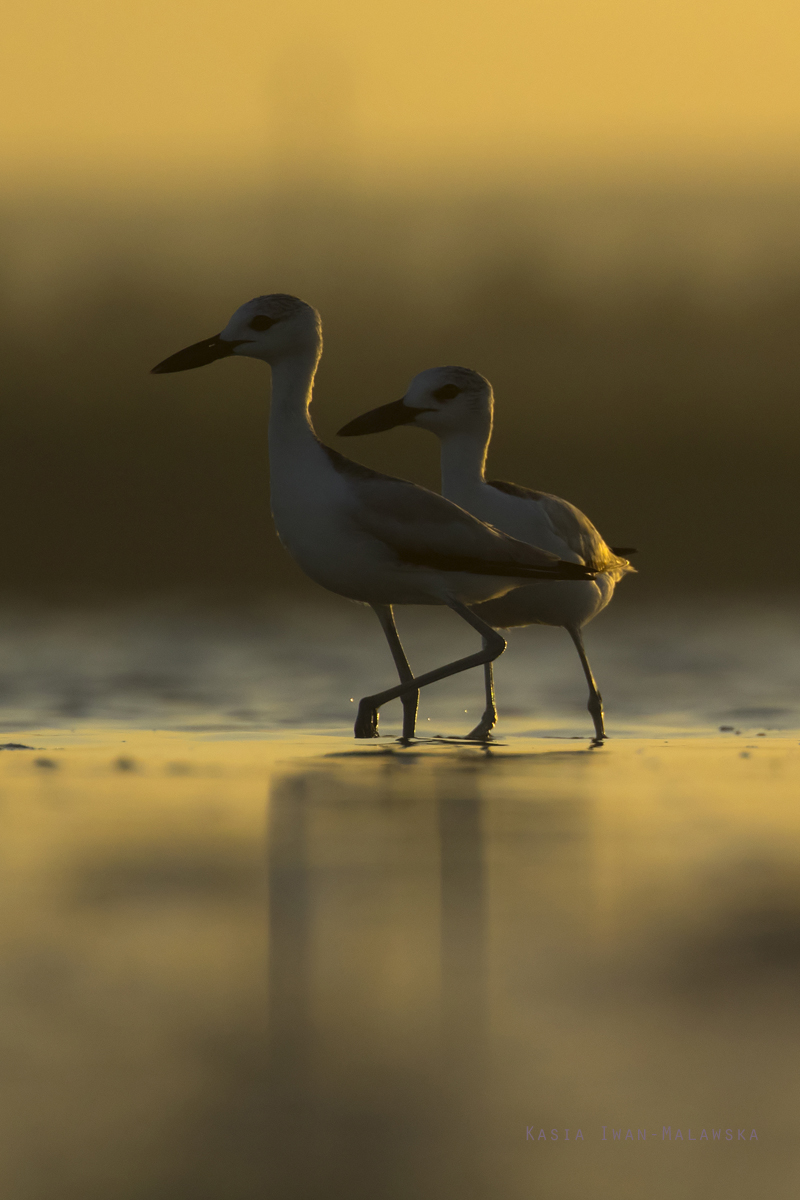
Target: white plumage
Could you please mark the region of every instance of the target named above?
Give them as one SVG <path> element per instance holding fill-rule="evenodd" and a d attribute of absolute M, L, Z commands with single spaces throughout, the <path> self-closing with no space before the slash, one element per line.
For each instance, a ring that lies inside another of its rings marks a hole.
<path fill-rule="evenodd" d="M 613 551 L 585 515 L 564 499 L 504 482 L 485 479 L 485 463 L 492 432 L 493 394 L 489 381 L 475 371 L 459 367 L 432 368 L 415 376 L 404 398 L 355 419 L 338 432 L 345 437 L 408 424 L 432 431 L 440 440 L 443 495 L 480 519 L 514 537 L 546 550 L 567 561 L 588 566 L 597 574 L 589 581 L 567 584 L 542 579 L 477 605 L 475 611 L 495 628 L 510 628 L 538 623 L 566 627 L 578 651 L 590 690 L 588 707 L 595 725 L 595 741 L 605 737 L 602 701 L 584 650 L 581 629 L 610 602 L 617 582 L 633 568 L 623 556 Z M 496 721 L 491 661 L 486 664 L 486 711 L 470 737 L 488 736 Z"/>
<path fill-rule="evenodd" d="M 356 737 L 377 737 L 378 709 L 389 700 L 400 697 L 404 706 L 404 737 L 414 736 L 418 688 L 461 670 L 493 660 L 505 649 L 505 641 L 479 616 L 467 607 L 498 597 L 524 580 L 540 578 L 587 579 L 594 572 L 488 527 L 451 502 L 424 488 L 362 468 L 319 442 L 308 414 L 314 379 L 322 349 L 321 324 L 317 311 L 295 297 L 278 294 L 256 298 L 238 309 L 221 334 L 180 351 L 153 369 L 158 375 L 198 367 L 224 357 L 245 356 L 260 359 L 272 367 L 272 394 L 269 429 L 272 512 L 280 539 L 305 572 L 324 587 L 375 608 L 389 643 L 402 683 L 361 701 L 355 726 Z M 392 604 L 447 604 L 479 631 L 485 642 L 480 652 L 414 679 L 396 633 Z"/>

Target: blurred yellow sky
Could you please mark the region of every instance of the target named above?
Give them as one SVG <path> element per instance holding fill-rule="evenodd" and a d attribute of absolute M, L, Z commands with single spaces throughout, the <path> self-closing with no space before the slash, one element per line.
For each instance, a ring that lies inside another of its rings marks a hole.
<path fill-rule="evenodd" d="M 393 184 L 456 177 L 482 185 L 497 176 L 523 180 L 630 173 L 795 173 L 800 143 L 800 4 L 793 0 L 288 0 L 283 3 L 197 0 L 30 0 L 6 9 L 0 58 L 3 190 L 106 184 L 127 187 L 180 186 L 198 178 L 229 185 L 296 174 Z"/>

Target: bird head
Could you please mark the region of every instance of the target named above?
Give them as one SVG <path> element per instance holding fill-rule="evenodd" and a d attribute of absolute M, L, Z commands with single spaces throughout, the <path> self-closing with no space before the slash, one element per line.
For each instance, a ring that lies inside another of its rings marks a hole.
<path fill-rule="evenodd" d="M 222 358 L 236 356 L 256 358 L 274 365 L 283 359 L 304 354 L 315 354 L 318 359 L 322 347 L 321 322 L 316 310 L 298 298 L 283 294 L 272 294 L 253 299 L 238 308 L 222 331 L 210 338 L 187 347 L 159 363 L 151 372 L 155 374 L 176 372 L 203 366 Z"/>
<path fill-rule="evenodd" d="M 447 366 L 428 369 L 415 376 L 406 393 L 400 400 L 372 410 L 354 419 L 338 431 L 340 436 L 355 436 L 382 431 L 401 425 L 413 425 L 430 431 L 441 438 L 460 433 L 476 432 L 486 436 L 491 429 L 493 406 L 493 394 L 490 382 L 477 372 L 465 367 Z"/>

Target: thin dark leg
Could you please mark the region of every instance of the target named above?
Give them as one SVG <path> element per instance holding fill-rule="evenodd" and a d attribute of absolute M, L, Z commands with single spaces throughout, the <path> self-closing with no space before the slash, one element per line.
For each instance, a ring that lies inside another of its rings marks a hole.
<path fill-rule="evenodd" d="M 581 632 L 579 628 L 566 626 L 578 652 L 589 687 L 589 698 L 587 706 L 595 727 L 595 745 L 606 739 L 602 698 L 592 673 L 591 668 L 585 650 Z"/>
<path fill-rule="evenodd" d="M 380 622 L 390 649 L 401 683 L 413 682 L 413 674 L 407 659 L 396 628 L 392 606 L 388 605 L 371 605 Z M 402 739 L 414 739 L 419 702 L 419 692 L 415 690 L 401 696 L 403 711 L 403 724 Z"/>
<path fill-rule="evenodd" d="M 378 710 L 384 704 L 427 685 L 497 658 L 506 649 L 506 642 L 495 630 L 459 601 L 450 598 L 446 603 L 484 638 L 484 645 L 481 651 L 443 666 L 379 694 L 362 698 L 360 702 L 355 727 L 355 738 L 378 737 Z"/>
<path fill-rule="evenodd" d="M 465 737 L 469 740 L 486 740 L 491 737 L 491 733 L 497 722 L 497 712 L 496 708 L 493 678 L 493 664 L 491 660 L 484 664 L 485 698 L 485 710 L 478 725 Z M 484 638 L 484 650 L 488 647 Z"/>

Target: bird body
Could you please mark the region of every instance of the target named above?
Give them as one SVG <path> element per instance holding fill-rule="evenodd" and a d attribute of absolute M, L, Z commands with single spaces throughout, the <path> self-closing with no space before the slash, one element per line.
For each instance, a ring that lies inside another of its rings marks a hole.
<path fill-rule="evenodd" d="M 523 488 L 500 481 L 480 479 L 465 488 L 452 481 L 451 474 L 445 494 L 482 520 L 521 540 L 533 543 L 567 561 L 591 565 L 597 572 L 594 579 L 565 587 L 558 581 L 538 581 L 516 589 L 481 606 L 481 614 L 495 627 L 508 628 L 537 624 L 582 627 L 594 618 L 612 599 L 617 582 L 632 568 L 627 561 L 614 554 L 591 522 L 572 504 L 556 496 Z"/>
<path fill-rule="evenodd" d="M 221 334 L 177 353 L 153 369 L 159 374 L 188 369 L 234 355 L 258 358 L 270 364 L 272 373 L 269 443 L 272 512 L 281 541 L 310 578 L 338 594 L 372 606 L 379 615 L 401 675 L 401 687 L 362 700 L 356 725 L 356 736 L 377 736 L 377 709 L 390 698 L 404 699 L 404 735 L 408 737 L 419 687 L 486 660 L 486 650 L 414 680 L 393 626 L 392 604 L 447 604 L 485 636 L 490 627 L 466 608 L 500 596 L 522 582 L 535 578 L 587 579 L 594 572 L 490 528 L 447 499 L 414 484 L 380 474 L 353 463 L 318 441 L 309 414 L 313 383 L 322 348 L 320 318 L 314 309 L 292 296 L 274 295 L 256 298 L 239 308 Z M 495 634 L 490 657 L 501 653 L 506 644 Z"/>
<path fill-rule="evenodd" d="M 502 481 L 485 479 L 485 464 L 492 431 L 493 395 L 490 382 L 476 372 L 460 367 L 431 368 L 416 375 L 403 399 L 358 417 L 340 430 L 340 435 L 351 436 L 388 429 L 394 425 L 411 424 L 435 433 L 441 445 L 442 494 L 484 522 L 515 538 L 551 552 L 561 560 L 583 565 L 594 573 L 590 580 L 567 584 L 554 580 L 535 580 L 475 606 L 474 611 L 496 629 L 542 624 L 566 627 L 577 647 L 590 688 L 589 709 L 593 717 L 597 741 L 605 737 L 601 699 L 589 667 L 579 630 L 609 604 L 618 581 L 633 568 L 627 560 L 615 553 L 584 514 L 562 498 Z M 496 722 L 491 674 L 491 664 L 487 664 L 487 707 L 477 731 L 487 732 Z"/>
<path fill-rule="evenodd" d="M 512 590 L 524 578 L 548 573 L 556 559 L 485 526 L 456 505 L 419 486 L 357 466 L 319 442 L 310 426 L 287 434 L 283 421 L 270 417 L 271 504 L 274 522 L 282 543 L 309 577 L 328 589 L 360 603 L 445 604 L 447 595 L 472 605 Z M 272 403 L 279 409 L 280 398 Z"/>

